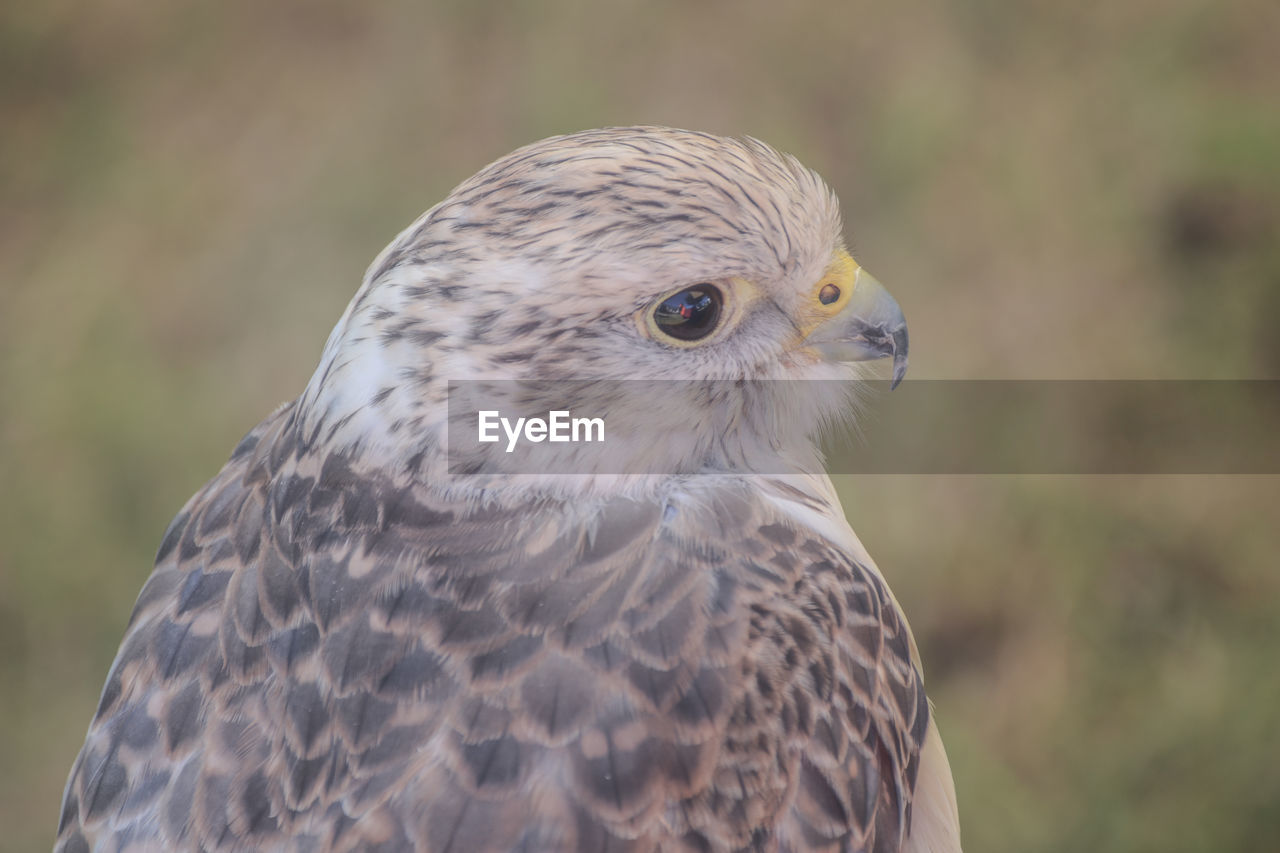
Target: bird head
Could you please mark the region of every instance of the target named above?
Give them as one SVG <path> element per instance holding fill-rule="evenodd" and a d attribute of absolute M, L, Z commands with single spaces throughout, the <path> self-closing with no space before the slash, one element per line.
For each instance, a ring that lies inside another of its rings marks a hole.
<path fill-rule="evenodd" d="M 406 229 L 377 259 L 329 341 L 321 365 L 303 398 L 304 417 L 348 442 L 411 455 L 415 446 L 438 439 L 451 380 L 651 381 L 629 401 L 608 395 L 615 419 L 631 423 L 636 447 L 660 437 L 684 448 L 639 467 L 679 472 L 708 462 L 732 468 L 760 444 L 785 445 L 790 435 L 807 437 L 849 404 L 820 380 L 859 378 L 866 361 L 890 357 L 895 385 L 907 368 L 907 332 L 902 312 L 888 292 L 852 258 L 843 241 L 838 201 L 818 175 L 761 142 L 665 128 L 640 127 L 596 130 L 543 140 L 514 152 L 483 169 Z M 751 390 L 707 392 L 708 384 Z"/>

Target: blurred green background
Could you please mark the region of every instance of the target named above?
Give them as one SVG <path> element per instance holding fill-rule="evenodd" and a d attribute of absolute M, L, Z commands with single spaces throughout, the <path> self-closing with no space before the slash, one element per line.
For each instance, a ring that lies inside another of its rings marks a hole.
<path fill-rule="evenodd" d="M 1140 0 L 1069 3 L 605 2 L 591 3 L 139 2 L 6 3 L 0 15 L 0 849 L 39 850 L 50 846 L 62 785 L 166 522 L 263 414 L 299 392 L 367 263 L 400 229 L 462 179 L 509 149 L 549 134 L 608 124 L 657 123 L 762 137 L 821 171 L 841 195 L 854 253 L 892 289 L 911 319 L 913 377 L 1280 378 L 1280 5 L 1270 0 Z M 1280 477 L 862 477 L 839 479 L 849 515 L 912 618 L 955 772 L 968 851 L 1272 851 L 1280 824 Z"/>

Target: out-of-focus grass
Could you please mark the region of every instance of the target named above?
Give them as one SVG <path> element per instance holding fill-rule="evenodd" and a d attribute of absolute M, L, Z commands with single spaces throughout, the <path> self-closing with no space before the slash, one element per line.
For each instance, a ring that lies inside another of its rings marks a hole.
<path fill-rule="evenodd" d="M 841 477 L 847 510 L 912 616 L 961 794 L 967 850 L 1264 850 L 1274 833 L 1280 777 L 1271 758 L 1280 752 L 1274 712 L 1280 705 L 1280 683 L 1267 676 L 1280 634 L 1280 577 L 1273 557 L 1280 537 L 1268 522 L 1280 493 L 1276 478 L 1176 477 Z"/>
<path fill-rule="evenodd" d="M 662 123 L 766 138 L 822 171 L 842 196 L 855 253 L 892 288 L 911 318 L 914 377 L 1275 377 L 1280 374 L 1280 242 L 1280 62 L 1274 49 L 1280 6 L 1259 0 L 1051 4 L 702 3 L 368 4 L 353 2 L 72 4 L 63 0 L 0 10 L 0 560 L 0 850 L 48 848 L 63 782 L 165 523 L 263 413 L 298 392 L 367 262 L 405 223 L 489 159 L 543 135 L 603 124 Z M 913 618 L 956 773 L 968 850 L 1269 850 L 1280 828 L 1275 661 L 1280 658 L 1279 485 L 1274 478 L 994 478 L 842 477 L 848 512 Z"/>

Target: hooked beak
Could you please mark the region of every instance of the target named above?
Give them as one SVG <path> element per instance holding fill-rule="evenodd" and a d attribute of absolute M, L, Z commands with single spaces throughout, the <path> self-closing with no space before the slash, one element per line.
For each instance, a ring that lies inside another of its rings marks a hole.
<path fill-rule="evenodd" d="M 889 292 L 871 275 L 859 267 L 854 277 L 854 288 L 847 304 L 836 314 L 817 327 L 805 340 L 805 346 L 814 350 L 827 360 L 837 362 L 856 362 L 891 357 L 893 361 L 891 389 L 896 388 L 906 374 L 908 362 L 908 334 L 904 313 Z"/>

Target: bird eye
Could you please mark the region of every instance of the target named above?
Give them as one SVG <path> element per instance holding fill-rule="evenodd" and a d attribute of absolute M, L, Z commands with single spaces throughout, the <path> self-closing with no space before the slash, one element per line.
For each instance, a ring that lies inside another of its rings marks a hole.
<path fill-rule="evenodd" d="M 840 298 L 841 293 L 840 288 L 833 284 L 827 284 L 819 291 L 819 299 L 822 304 L 827 305 L 832 304 Z"/>
<path fill-rule="evenodd" d="M 709 284 L 700 284 L 679 292 L 662 301 L 654 310 L 653 319 L 656 326 L 665 334 L 679 341 L 695 341 L 707 336 L 716 328 L 720 316 L 723 298 L 718 288 Z"/>

